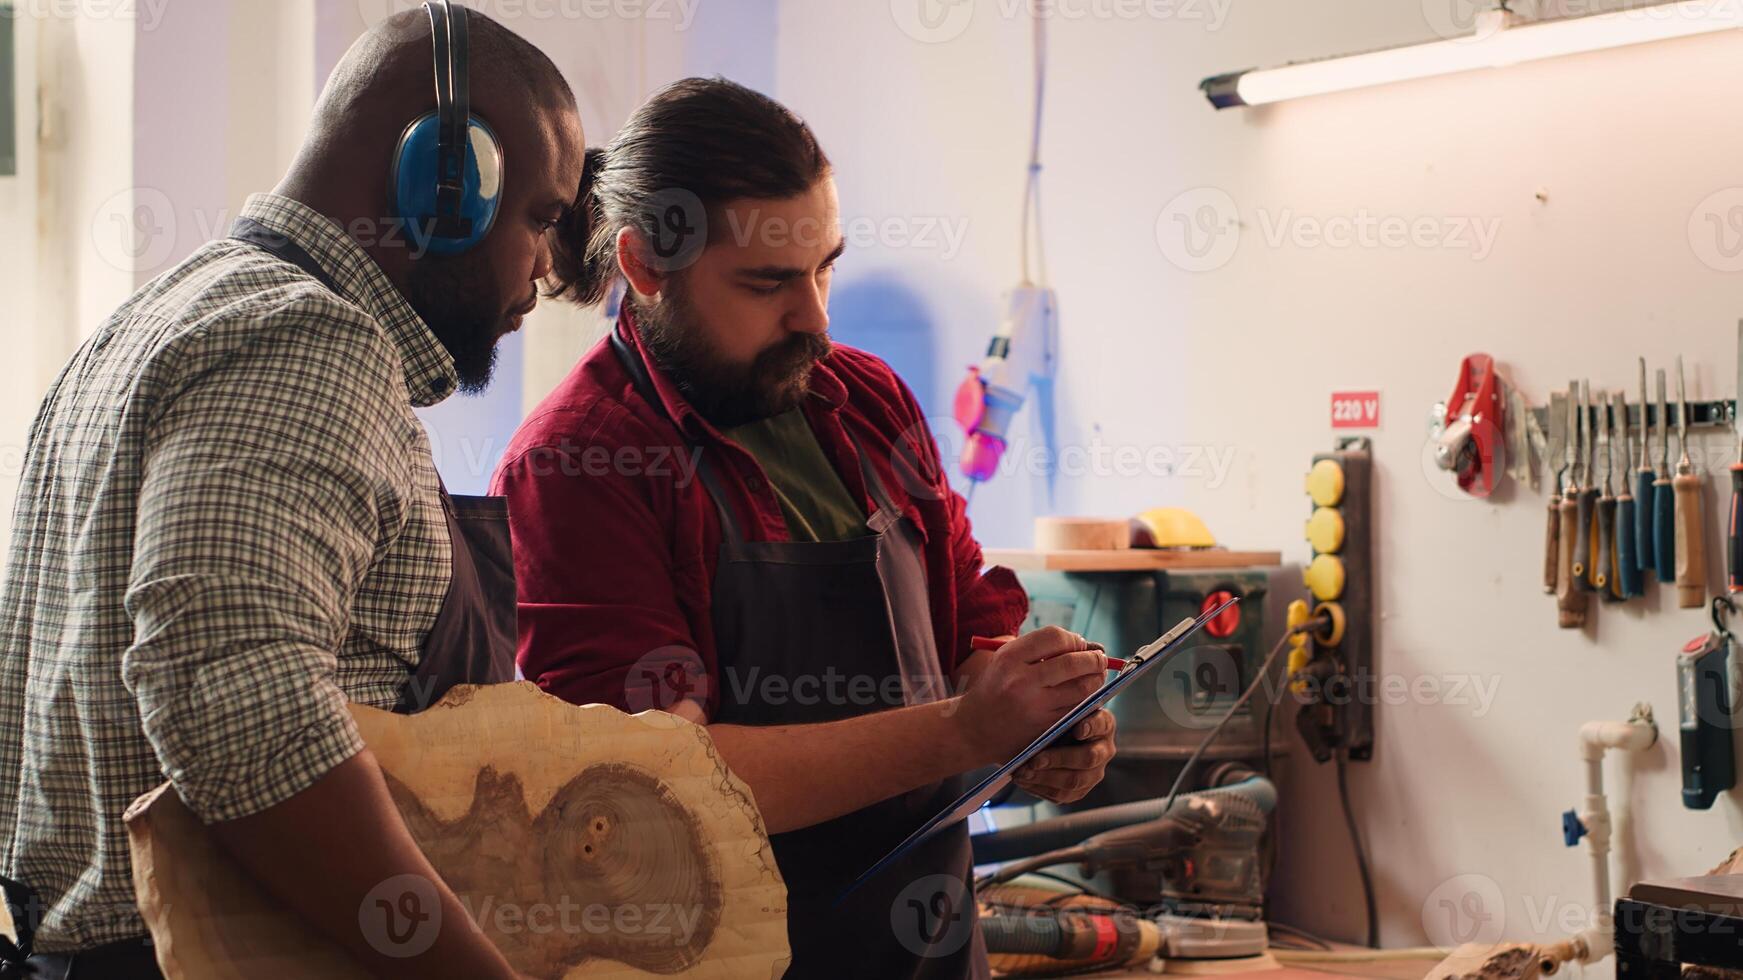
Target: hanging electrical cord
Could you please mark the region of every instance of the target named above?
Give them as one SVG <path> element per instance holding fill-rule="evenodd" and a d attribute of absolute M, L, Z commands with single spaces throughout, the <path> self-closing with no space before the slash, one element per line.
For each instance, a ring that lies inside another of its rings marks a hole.
<path fill-rule="evenodd" d="M 1292 630 L 1286 630 L 1264 660 L 1254 679 L 1236 701 L 1223 715 L 1216 725 L 1201 741 L 1183 765 L 1170 790 L 1161 812 L 1165 814 L 1169 813 L 1193 768 L 1211 744 L 1234 716 L 1251 698 L 1268 676 L 1272 667 L 1291 637 L 1296 633 L 1318 628 L 1323 620 L 1315 619 Z"/>
<path fill-rule="evenodd" d="M 1376 898 L 1362 838 L 1354 814 L 1347 783 L 1347 751 L 1340 747 L 1335 756 L 1338 793 L 1353 847 L 1364 894 L 1367 928 L 1367 947 L 1378 948 L 1378 924 Z"/>
<path fill-rule="evenodd" d="M 1047 41 L 1046 30 L 1046 15 L 1037 8 L 1033 14 L 1033 65 L 1034 87 L 1032 129 L 1021 217 L 1020 237 L 1022 282 L 1026 286 L 1038 281 L 1031 278 L 1031 226 L 1033 231 L 1035 258 L 1039 284 L 1044 286 L 1047 280 L 1041 212 L 1040 189 L 1041 160 L 1040 151 L 1045 98 Z"/>

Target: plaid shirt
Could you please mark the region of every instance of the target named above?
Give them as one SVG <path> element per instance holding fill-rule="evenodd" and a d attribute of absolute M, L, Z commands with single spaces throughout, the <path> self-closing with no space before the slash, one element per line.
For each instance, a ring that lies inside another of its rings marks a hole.
<path fill-rule="evenodd" d="M 242 212 L 301 246 L 343 289 L 339 297 L 295 266 L 237 240 L 215 240 L 140 290 L 82 346 L 48 392 L 31 429 L 0 610 L 0 873 L 38 888 L 45 903 L 36 948 L 62 952 L 145 934 L 135 904 L 123 811 L 134 799 L 168 778 L 192 810 L 209 823 L 266 810 L 307 787 L 362 748 L 346 700 L 390 708 L 415 665 L 449 587 L 451 550 L 428 440 L 412 408 L 440 401 L 458 383 L 451 358 L 367 254 L 334 223 L 292 200 L 256 194 Z"/>

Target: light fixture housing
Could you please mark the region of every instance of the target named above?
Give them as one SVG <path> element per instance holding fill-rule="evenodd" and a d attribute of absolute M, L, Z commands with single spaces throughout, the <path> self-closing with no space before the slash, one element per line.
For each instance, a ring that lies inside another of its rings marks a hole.
<path fill-rule="evenodd" d="M 1432 42 L 1285 65 L 1277 68 L 1244 70 L 1206 78 L 1199 86 L 1216 109 L 1267 104 L 1289 99 L 1519 63 L 1743 27 L 1743 4 L 1735 0 L 1674 0 L 1599 14 L 1526 22 L 1502 6 L 1479 13 L 1471 34 Z"/>

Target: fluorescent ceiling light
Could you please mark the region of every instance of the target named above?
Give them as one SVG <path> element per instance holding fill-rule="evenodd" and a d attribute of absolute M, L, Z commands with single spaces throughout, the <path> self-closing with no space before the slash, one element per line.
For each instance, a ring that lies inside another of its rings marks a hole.
<path fill-rule="evenodd" d="M 1200 86 L 1216 108 L 1259 105 L 1295 98 L 1530 61 L 1743 27 L 1743 0 L 1679 0 L 1601 14 L 1525 23 L 1501 8 L 1481 13 L 1470 35 L 1416 45 L 1287 65 L 1279 68 L 1246 70 L 1206 79 Z"/>

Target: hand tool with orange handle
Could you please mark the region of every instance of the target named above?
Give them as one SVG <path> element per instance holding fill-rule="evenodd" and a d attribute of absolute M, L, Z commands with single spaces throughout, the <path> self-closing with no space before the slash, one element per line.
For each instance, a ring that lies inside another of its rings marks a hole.
<path fill-rule="evenodd" d="M 1675 497 L 1675 515 L 1676 583 L 1679 608 L 1696 608 L 1704 605 L 1706 597 L 1704 543 L 1702 537 L 1701 478 L 1696 472 L 1687 448 L 1688 407 L 1682 358 L 1678 356 L 1678 424 L 1681 455 L 1673 482 Z"/>

